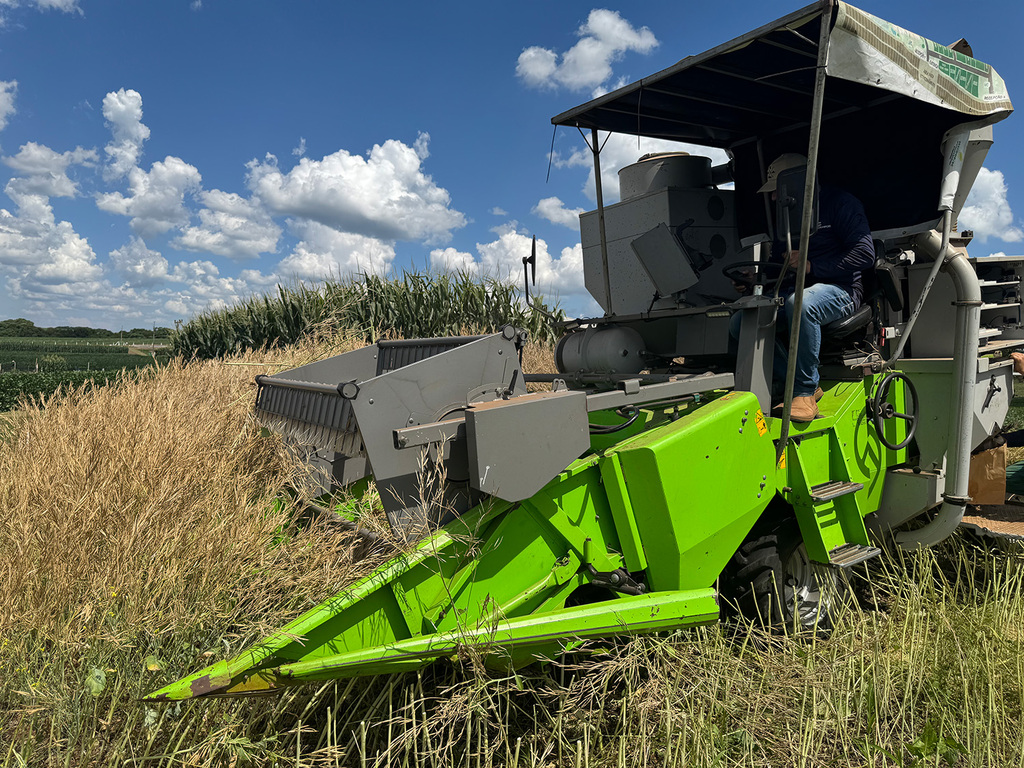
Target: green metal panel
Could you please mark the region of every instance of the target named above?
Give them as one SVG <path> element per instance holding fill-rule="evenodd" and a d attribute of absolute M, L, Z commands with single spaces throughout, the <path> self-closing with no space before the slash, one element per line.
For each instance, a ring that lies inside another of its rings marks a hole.
<path fill-rule="evenodd" d="M 649 596 L 640 602 L 608 592 L 610 600 L 588 607 L 591 612 L 566 611 L 565 602 L 573 591 L 593 580 L 591 568 L 602 573 L 624 567 L 622 547 L 604 488 L 597 455 L 575 462 L 531 499 L 515 504 L 492 501 L 464 515 L 424 541 L 413 552 L 399 556 L 249 650 L 151 694 L 148 698 L 172 700 L 201 696 L 263 692 L 313 675 L 334 676 L 333 658 L 341 669 L 400 671 L 450 653 L 453 642 L 480 643 L 481 650 L 519 662 L 529 661 L 545 647 L 553 654 L 582 636 L 660 628 L 710 620 L 718 613 L 710 590 Z M 642 615 L 660 607 L 664 610 L 660 618 Z"/>
<path fill-rule="evenodd" d="M 829 387 L 818 404 L 822 417 L 806 423 L 793 422 L 786 453 L 777 470 L 777 484 L 783 491 L 783 498 L 794 507 L 810 558 L 821 563 L 830 563 L 829 551 L 848 543 L 867 545 L 869 541 L 863 518 L 878 508 L 886 469 L 903 461 L 907 450 L 892 451 L 881 445 L 865 409 L 865 402 L 873 394 L 876 377 L 867 377 L 861 381 L 837 383 Z M 863 490 L 824 502 L 811 501 L 811 488 L 834 480 L 863 484 Z M 905 422 L 893 418 L 884 424 L 886 437 L 891 441 L 901 441 L 905 435 Z M 893 403 L 902 408 L 904 395 L 902 381 L 893 385 Z M 769 422 L 772 436 L 778 438 L 780 418 Z"/>
<path fill-rule="evenodd" d="M 732 392 L 661 428 L 628 440 L 615 448 L 648 561 L 647 580 L 653 590 L 693 589 L 712 584 L 775 493 L 774 445 L 763 424 L 759 429 L 757 397 L 745 392 Z"/>
<path fill-rule="evenodd" d="M 710 587 L 772 498 L 779 492 L 795 509 L 812 558 L 827 563 L 829 550 L 846 543 L 867 543 L 862 516 L 877 508 L 885 470 L 904 456 L 882 448 L 863 411 L 873 381 L 832 384 L 820 404 L 823 418 L 792 426 L 792 440 L 778 468 L 774 462 L 780 420 L 762 415 L 752 393 L 731 392 L 678 413 L 644 412 L 638 422 L 643 430 L 608 448 L 609 435 L 595 437 L 591 454 L 573 463 L 531 498 L 515 504 L 491 499 L 312 610 L 252 649 L 150 694 L 149 699 L 182 699 L 194 696 L 257 693 L 308 680 L 411 669 L 469 646 L 500 663 L 521 664 L 572 645 L 582 637 L 682 626 L 711 620 L 718 613 Z M 651 594 L 634 597 L 608 592 L 606 601 L 568 608 L 565 601 L 600 573 L 622 568 L 643 573 Z M 836 480 L 863 483 L 862 491 L 815 504 L 810 491 L 818 484 Z"/>
<path fill-rule="evenodd" d="M 568 638 L 586 639 L 620 633 L 627 626 L 630 632 L 648 632 L 715 621 L 718 616 L 718 606 L 713 589 L 703 589 L 633 596 L 618 600 L 509 620 L 503 619 L 484 627 L 467 627 L 441 634 L 415 638 L 380 647 L 281 666 L 276 672 L 280 677 L 295 681 L 320 680 L 415 669 L 437 658 L 455 655 L 463 648 L 492 649 L 512 663 L 517 664 L 534 660 L 532 649 L 561 643 Z"/>
<path fill-rule="evenodd" d="M 646 569 L 648 564 L 632 506 L 625 484 L 618 454 L 612 452 L 600 464 L 602 479 L 608 498 L 611 511 L 620 542 L 626 566 L 631 572 L 638 572 Z"/>

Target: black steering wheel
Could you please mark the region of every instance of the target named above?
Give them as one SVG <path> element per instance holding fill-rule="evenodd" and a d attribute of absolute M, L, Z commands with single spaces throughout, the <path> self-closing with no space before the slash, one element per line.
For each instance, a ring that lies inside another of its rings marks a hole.
<path fill-rule="evenodd" d="M 874 396 L 868 403 L 868 410 L 877 436 L 882 445 L 891 450 L 899 450 L 906 447 L 914 437 L 918 419 L 918 396 L 913 382 L 905 374 L 898 372 L 891 372 L 879 383 Z M 911 395 L 913 405 L 910 415 L 896 411 L 896 407 L 887 401 L 893 381 L 902 380 L 906 389 Z M 907 434 L 904 440 L 897 444 L 891 444 L 884 435 L 884 421 L 893 418 L 901 419 L 907 421 Z"/>
<path fill-rule="evenodd" d="M 785 265 L 776 262 L 754 261 L 742 261 L 733 263 L 722 268 L 722 274 L 734 283 L 742 285 L 748 288 L 754 285 L 765 285 L 778 279 Z"/>

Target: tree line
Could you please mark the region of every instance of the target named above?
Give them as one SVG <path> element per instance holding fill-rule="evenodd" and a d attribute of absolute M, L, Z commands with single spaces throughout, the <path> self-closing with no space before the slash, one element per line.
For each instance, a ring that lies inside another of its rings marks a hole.
<path fill-rule="evenodd" d="M 116 332 L 105 329 L 76 326 L 37 327 L 32 321 L 22 318 L 0 320 L 0 337 L 28 337 L 73 338 L 107 339 L 114 338 L 168 338 L 173 330 L 166 327 L 136 328 Z"/>

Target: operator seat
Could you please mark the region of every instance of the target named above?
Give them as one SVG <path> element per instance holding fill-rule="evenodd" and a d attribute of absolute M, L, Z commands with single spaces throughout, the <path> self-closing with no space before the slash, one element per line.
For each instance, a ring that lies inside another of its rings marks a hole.
<path fill-rule="evenodd" d="M 903 310 L 903 296 L 894 267 L 880 257 L 873 268 L 863 272 L 864 288 L 864 297 L 860 307 L 852 314 L 834 321 L 822 327 L 822 354 L 838 352 L 840 348 L 853 341 L 863 341 L 873 320 L 876 328 L 879 324 L 880 303 L 883 299 L 894 313 Z M 881 243 L 876 240 L 876 253 L 881 253 Z"/>

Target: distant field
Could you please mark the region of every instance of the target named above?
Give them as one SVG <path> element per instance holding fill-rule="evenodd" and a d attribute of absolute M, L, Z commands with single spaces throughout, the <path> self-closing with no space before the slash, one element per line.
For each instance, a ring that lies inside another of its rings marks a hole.
<path fill-rule="evenodd" d="M 120 339 L 116 337 L 107 339 L 95 338 L 29 337 L 0 337 L 0 350 L 7 349 L 71 348 L 90 347 L 122 347 L 159 345 L 163 346 L 171 344 L 169 338 L 141 338 L 137 337 Z"/>
<path fill-rule="evenodd" d="M 167 359 L 167 339 L 125 339 L 74 339 L 35 337 L 26 338 L 0 337 L 0 412 L 14 408 L 21 396 L 49 396 L 62 387 L 77 386 L 89 381 L 93 385 L 102 384 L 116 377 L 120 371 L 149 366 Z"/>

